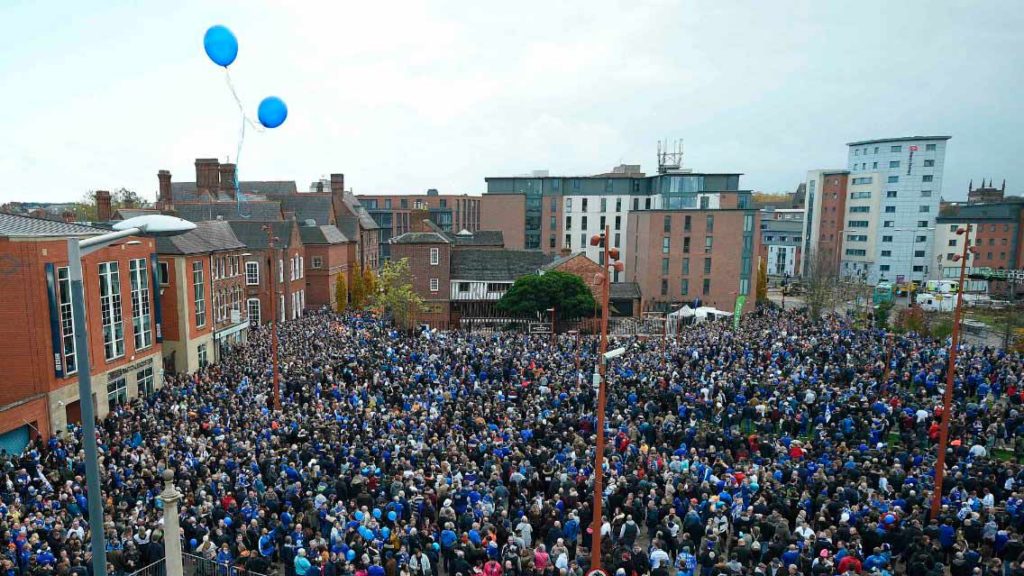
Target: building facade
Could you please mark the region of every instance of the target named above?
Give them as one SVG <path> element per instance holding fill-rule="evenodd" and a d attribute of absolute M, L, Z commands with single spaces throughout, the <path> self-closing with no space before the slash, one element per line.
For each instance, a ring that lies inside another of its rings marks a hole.
<path fill-rule="evenodd" d="M 802 187 L 804 191 L 805 205 L 801 274 L 810 274 L 818 271 L 831 276 L 838 275 L 842 258 L 843 232 L 845 228 L 846 206 L 848 192 L 849 172 L 844 170 L 813 170 L 808 172 L 807 178 Z"/>
<path fill-rule="evenodd" d="M 760 251 L 760 211 L 748 208 L 722 208 L 715 210 L 639 210 L 630 213 L 626 270 L 628 281 L 638 283 L 647 310 L 670 311 L 698 299 L 705 305 L 732 311 L 739 296 L 746 296 L 743 312 L 753 310 L 755 304 L 752 290 L 756 273 L 754 261 Z"/>
<path fill-rule="evenodd" d="M 378 225 L 380 229 L 381 260 L 390 260 L 390 247 L 388 240 L 414 230 L 413 223 L 426 217 L 436 224 L 442 231 L 453 233 L 464 231 L 475 232 L 481 229 L 481 216 L 480 197 L 465 195 L 442 195 L 432 188 L 424 195 L 358 195 L 357 199 Z"/>
<path fill-rule="evenodd" d="M 245 245 L 246 255 L 244 259 L 245 303 L 249 323 L 253 326 L 271 322 L 271 310 L 276 311 L 278 322 L 301 317 L 306 305 L 305 255 L 298 224 L 294 220 L 282 222 L 255 222 L 233 221 L 230 225 L 237 238 Z M 270 232 L 266 231 L 263 226 L 269 226 Z M 272 294 L 277 296 L 272 302 Z M 275 240 L 270 244 L 271 236 Z"/>
<path fill-rule="evenodd" d="M 391 258 L 396 261 L 408 259 L 413 291 L 422 298 L 424 305 L 417 318 L 417 322 L 437 327 L 448 328 L 450 320 L 452 243 L 444 234 L 437 232 L 409 232 L 391 240 Z"/>
<path fill-rule="evenodd" d="M 914 136 L 852 142 L 848 144 L 848 169 L 850 173 L 850 200 L 847 204 L 847 229 L 845 233 L 841 274 L 850 277 L 861 277 L 871 284 L 881 281 L 922 280 L 927 278 L 934 263 L 933 256 L 935 222 L 939 214 L 946 146 L 950 136 Z M 858 180 L 871 179 L 871 191 L 878 194 L 878 198 L 860 198 L 858 202 L 852 199 Z M 850 240 L 851 233 L 858 239 Z"/>
<path fill-rule="evenodd" d="M 163 364 L 166 371 L 189 374 L 218 360 L 233 346 L 245 341 L 248 321 L 244 295 L 245 291 L 243 262 L 247 249 L 234 234 L 228 222 L 218 221 L 198 222 L 196 229 L 178 236 L 157 239 L 158 261 L 162 305 L 167 314 L 164 331 Z"/>
<path fill-rule="evenodd" d="M 760 231 L 761 235 L 760 256 L 766 260 L 766 268 L 768 276 L 777 280 L 795 277 L 802 273 L 803 255 L 804 209 L 786 209 L 766 209 L 761 211 Z"/>
<path fill-rule="evenodd" d="M 94 405 L 98 417 L 102 418 L 115 406 L 161 388 L 162 312 L 156 290 L 156 244 L 152 238 L 132 238 L 85 256 L 82 264 L 87 326 L 77 326 L 73 319 L 67 248 L 68 237 L 84 238 L 101 234 L 107 230 L 75 224 L 0 213 L 0 336 L 5 344 L 0 350 L 0 365 L 5 366 L 0 381 L 0 446 L 12 453 L 19 452 L 33 437 L 47 437 L 81 421 L 75 336 L 80 330 L 88 334 Z"/>
<path fill-rule="evenodd" d="M 931 278 L 957 278 L 959 274 L 959 263 L 953 260 L 953 256 L 961 253 L 963 237 L 956 234 L 956 229 L 972 224 L 971 240 L 977 251 L 968 264 L 970 268 L 1015 269 L 1024 268 L 1024 255 L 1021 250 L 1021 245 L 1024 240 L 1024 227 L 1020 224 L 1024 218 L 1024 204 L 1017 202 L 1000 202 L 994 203 L 970 204 L 950 207 L 936 220 L 935 241 L 935 266 Z"/>
<path fill-rule="evenodd" d="M 310 308 L 328 307 L 334 310 L 338 309 L 336 298 L 336 287 L 338 281 L 348 282 L 350 263 L 355 261 L 355 243 L 351 242 L 333 225 L 317 226 L 300 226 L 299 230 L 304 250 L 306 305 Z"/>

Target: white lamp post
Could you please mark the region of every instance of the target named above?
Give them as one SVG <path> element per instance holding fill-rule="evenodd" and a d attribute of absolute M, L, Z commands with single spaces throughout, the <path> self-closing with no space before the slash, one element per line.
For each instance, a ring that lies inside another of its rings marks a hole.
<path fill-rule="evenodd" d="M 78 367 L 78 382 L 88 495 L 87 501 L 91 541 L 93 576 L 106 576 L 106 558 L 104 538 L 104 514 L 98 465 L 94 408 L 92 398 L 91 373 L 85 315 L 85 298 L 83 286 L 82 257 L 105 247 L 120 239 L 135 235 L 160 236 L 171 236 L 184 233 L 196 228 L 195 224 L 180 218 L 155 214 L 136 217 L 115 224 L 112 232 L 82 239 L 72 237 L 68 239 L 69 274 L 71 287 L 73 319 L 75 327 L 76 362 Z"/>

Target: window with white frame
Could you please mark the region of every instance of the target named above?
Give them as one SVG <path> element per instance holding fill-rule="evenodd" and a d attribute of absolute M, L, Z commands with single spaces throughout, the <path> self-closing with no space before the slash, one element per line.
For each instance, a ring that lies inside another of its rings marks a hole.
<path fill-rule="evenodd" d="M 284 322 L 286 319 L 285 294 L 279 294 L 279 309 L 278 314 L 280 322 Z"/>
<path fill-rule="evenodd" d="M 127 403 L 128 398 L 127 391 L 127 380 L 125 376 L 111 379 L 107 381 L 108 402 L 108 406 L 112 408 Z"/>
<path fill-rule="evenodd" d="M 141 396 L 150 396 L 155 392 L 153 367 L 151 366 L 136 373 L 136 378 L 138 393 Z"/>
<path fill-rule="evenodd" d="M 256 325 L 261 323 L 261 304 L 259 298 L 249 298 L 247 301 L 247 310 L 250 323 Z"/>
<path fill-rule="evenodd" d="M 439 248 L 430 248 L 430 265 L 439 265 Z"/>
<path fill-rule="evenodd" d="M 60 323 L 61 350 L 64 366 L 64 374 L 69 375 L 77 372 L 75 334 L 75 328 L 73 314 L 71 288 L 70 284 L 69 267 L 57 268 L 57 286 L 58 308 Z"/>
<path fill-rule="evenodd" d="M 298 269 L 299 279 L 304 278 L 304 258 L 303 256 L 299 256 L 299 260 Z"/>
<path fill-rule="evenodd" d="M 318 269 L 322 268 L 322 258 L 318 256 L 313 256 L 311 260 L 311 264 L 313 269 Z"/>
<path fill-rule="evenodd" d="M 102 323 L 105 358 L 110 360 L 124 356 L 125 352 L 120 284 L 118 261 L 100 263 L 99 268 L 101 318 Z"/>
<path fill-rule="evenodd" d="M 260 273 L 259 266 L 259 262 L 253 261 L 247 261 L 245 264 L 246 285 L 258 285 Z"/>
<path fill-rule="evenodd" d="M 206 322 L 206 310 L 205 291 L 203 263 L 197 260 L 192 263 L 193 294 L 195 323 L 198 328 L 205 326 Z"/>
<path fill-rule="evenodd" d="M 208 354 L 208 349 L 207 344 L 203 343 L 197 347 L 199 367 L 204 368 L 208 365 L 209 361 Z"/>
<path fill-rule="evenodd" d="M 153 344 L 152 331 L 151 298 L 149 287 L 149 279 L 147 259 L 143 258 L 130 260 L 130 274 L 132 319 L 135 350 L 141 350 L 149 347 Z"/>
<path fill-rule="evenodd" d="M 431 278 L 429 282 L 429 287 L 431 292 L 438 292 L 439 290 L 439 279 L 437 278 Z"/>
<path fill-rule="evenodd" d="M 278 283 L 284 283 L 284 271 L 283 258 L 279 258 L 278 263 Z"/>

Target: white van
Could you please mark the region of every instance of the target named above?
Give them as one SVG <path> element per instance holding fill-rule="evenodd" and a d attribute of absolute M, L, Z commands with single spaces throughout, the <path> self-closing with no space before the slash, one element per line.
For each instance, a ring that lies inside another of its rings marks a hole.
<path fill-rule="evenodd" d="M 953 310 L 955 306 L 956 298 L 955 294 L 936 294 L 929 293 L 925 294 L 921 294 L 917 296 L 916 302 L 924 311 L 933 312 L 949 312 Z"/>

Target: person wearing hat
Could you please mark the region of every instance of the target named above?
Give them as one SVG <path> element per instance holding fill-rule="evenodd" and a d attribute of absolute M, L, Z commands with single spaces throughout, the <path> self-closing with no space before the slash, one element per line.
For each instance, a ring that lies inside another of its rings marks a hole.
<path fill-rule="evenodd" d="M 834 564 L 828 549 L 822 549 L 817 558 L 814 559 L 811 566 L 811 571 L 814 576 L 831 575 L 833 571 Z"/>

